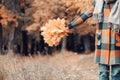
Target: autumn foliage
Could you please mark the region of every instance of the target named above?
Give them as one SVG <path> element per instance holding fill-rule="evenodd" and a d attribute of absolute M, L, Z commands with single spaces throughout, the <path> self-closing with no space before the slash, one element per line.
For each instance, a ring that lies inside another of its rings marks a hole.
<path fill-rule="evenodd" d="M 67 36 L 68 32 L 69 34 L 69 30 L 66 26 L 65 28 L 65 20 L 63 19 L 58 19 L 60 18 L 57 19 L 49 20 L 49 22 L 45 24 L 45 26 L 40 29 L 43 31 L 42 34 L 44 38 L 44 41 L 50 46 L 57 46 L 63 37 Z"/>
<path fill-rule="evenodd" d="M 62 38 L 63 38 L 63 34 L 62 33 L 62 37 L 61 37 L 57 36 L 61 33 L 56 33 L 57 31 L 53 33 L 50 33 L 50 30 L 54 31 L 53 30 L 58 28 L 60 23 L 56 23 L 60 21 L 56 20 L 55 19 L 59 17 L 61 19 L 65 19 L 65 23 L 67 24 L 71 22 L 74 18 L 78 16 L 83 12 L 88 9 L 91 5 L 93 0 L 49 0 L 51 1 L 47 0 L 34 0 L 32 4 L 30 5 L 35 8 L 35 12 L 32 15 L 33 19 L 34 17 L 34 22 L 30 25 L 26 27 L 26 29 L 29 33 L 36 32 L 40 29 L 41 29 L 42 26 L 45 25 L 45 28 L 49 28 L 45 31 L 44 29 L 42 34 L 44 37 L 44 39 L 47 44 L 48 42 L 50 46 L 57 45 L 61 39 Z M 78 30 L 80 31 L 74 31 L 76 32 L 80 32 L 80 34 L 86 34 L 90 32 L 92 31 L 90 30 L 94 31 L 93 27 L 88 27 L 87 28 L 86 27 L 84 31 L 84 28 L 80 29 Z M 87 24 L 87 26 L 89 26 L 90 22 L 90 19 L 89 21 L 84 24 L 88 23 Z M 64 38 L 65 36 L 67 34 L 64 34 Z M 64 25 L 63 25 L 64 27 L 66 26 Z M 59 38 L 54 38 L 56 37 L 57 37 Z M 54 33 L 54 37 L 53 36 Z M 85 32 L 86 31 L 88 32 Z"/>
<path fill-rule="evenodd" d="M 16 26 L 17 28 L 18 24 L 18 23 L 15 16 L 11 14 L 11 12 L 4 7 L 4 6 L 0 4 L 0 23 L 3 27 L 7 27 L 9 23 L 11 26 Z"/>

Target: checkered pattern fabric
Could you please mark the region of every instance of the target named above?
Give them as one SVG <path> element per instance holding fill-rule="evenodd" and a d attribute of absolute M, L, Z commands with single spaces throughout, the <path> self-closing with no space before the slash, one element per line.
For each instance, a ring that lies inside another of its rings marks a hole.
<path fill-rule="evenodd" d="M 110 3 L 109 5 L 104 2 L 103 10 L 103 14 L 102 21 L 104 22 L 100 22 L 96 29 L 95 48 L 96 46 L 95 53 L 95 62 L 98 63 L 112 65 L 116 64 L 120 64 L 120 34 L 119 34 L 113 33 L 115 32 L 111 29 L 112 27 L 112 25 L 104 21 L 107 21 L 110 14 L 111 9 L 115 3 L 114 1 L 114 3 Z M 77 25 L 80 24 L 86 20 L 90 17 L 92 16 L 94 10 L 95 4 L 95 0 L 92 4 L 92 7 L 83 13 L 69 24 L 68 27 L 71 28 L 72 28 Z"/>

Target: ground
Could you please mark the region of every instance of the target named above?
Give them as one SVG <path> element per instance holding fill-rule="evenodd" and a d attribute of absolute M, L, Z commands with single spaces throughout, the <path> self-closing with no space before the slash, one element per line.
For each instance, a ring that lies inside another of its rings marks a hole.
<path fill-rule="evenodd" d="M 57 53 L 59 52 L 54 53 L 52 56 L 47 55 L 45 56 L 41 55 L 37 55 L 32 57 L 33 56 L 27 57 L 23 57 L 16 55 L 11 54 L 5 55 L 1 55 L 0 58 L 0 78 L 1 76 L 0 80 L 2 80 L 2 78 L 4 78 L 3 80 L 99 80 L 97 79 L 98 77 L 97 68 L 97 64 L 94 63 L 94 52 L 89 54 L 79 54 L 71 52 L 65 51 Z"/>

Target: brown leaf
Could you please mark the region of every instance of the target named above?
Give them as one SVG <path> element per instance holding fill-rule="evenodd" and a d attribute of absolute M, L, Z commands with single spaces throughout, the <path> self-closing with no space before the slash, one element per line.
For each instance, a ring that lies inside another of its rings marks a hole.
<path fill-rule="evenodd" d="M 69 34 L 69 30 L 66 26 L 65 28 L 65 20 L 63 19 L 58 19 L 60 18 L 57 19 L 49 20 L 49 22 L 45 24 L 46 25 L 41 28 L 42 34 L 46 43 L 50 46 L 57 46 L 63 37 L 67 36 L 68 32 Z"/>

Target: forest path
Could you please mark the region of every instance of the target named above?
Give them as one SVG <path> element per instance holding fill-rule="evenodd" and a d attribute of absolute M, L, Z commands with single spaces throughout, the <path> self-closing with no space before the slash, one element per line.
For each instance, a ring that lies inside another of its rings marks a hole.
<path fill-rule="evenodd" d="M 65 51 L 61 53 L 56 52 L 53 56 L 48 56 L 37 55 L 33 57 L 24 57 L 9 55 L 1 55 L 0 58 L 0 64 L 1 68 L 0 69 L 2 73 L 2 75 L 4 75 L 5 80 L 98 80 L 97 66 L 98 65 L 94 64 L 94 53 L 88 54 L 78 54 L 71 52 Z"/>

